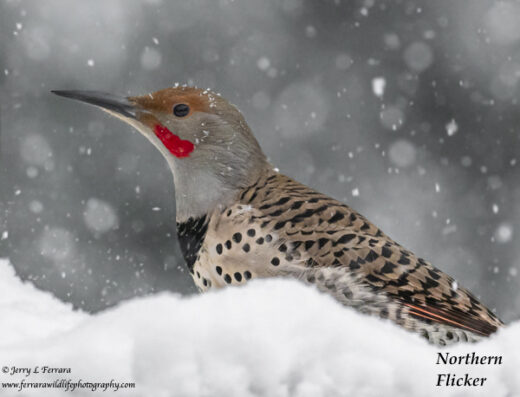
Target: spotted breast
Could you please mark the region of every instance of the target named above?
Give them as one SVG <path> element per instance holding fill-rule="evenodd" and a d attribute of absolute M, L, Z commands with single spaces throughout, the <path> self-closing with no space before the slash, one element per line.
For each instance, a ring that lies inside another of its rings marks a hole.
<path fill-rule="evenodd" d="M 287 276 L 299 278 L 332 295 L 342 303 L 363 312 L 389 319 L 406 328 L 418 332 L 432 342 L 443 345 L 461 340 L 473 341 L 493 332 L 502 325 L 501 321 L 466 290 L 457 286 L 453 279 L 395 242 L 361 215 L 342 203 L 315 191 L 281 174 L 272 171 L 241 192 L 235 205 L 216 210 L 209 216 L 180 225 L 179 231 L 185 257 L 196 285 L 202 291 L 215 287 L 243 284 L 255 277 Z"/>

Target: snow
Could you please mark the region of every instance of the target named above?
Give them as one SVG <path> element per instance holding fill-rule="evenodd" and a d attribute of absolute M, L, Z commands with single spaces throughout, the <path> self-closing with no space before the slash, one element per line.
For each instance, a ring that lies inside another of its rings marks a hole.
<path fill-rule="evenodd" d="M 392 105 L 387 107 L 380 112 L 380 117 L 382 125 L 387 129 L 396 130 L 402 126 L 404 122 L 405 117 L 403 111 L 397 106 Z"/>
<path fill-rule="evenodd" d="M 398 35 L 394 33 L 386 33 L 384 36 L 384 42 L 387 47 L 392 50 L 396 50 L 400 48 L 401 43 Z"/>
<path fill-rule="evenodd" d="M 74 237 L 70 231 L 64 228 L 58 227 L 44 228 L 39 241 L 39 246 L 41 255 L 48 259 L 55 261 L 63 261 L 72 258 L 76 251 L 76 245 Z"/>
<path fill-rule="evenodd" d="M 140 60 L 142 68 L 149 71 L 158 69 L 161 65 L 162 61 L 162 56 L 160 52 L 155 48 L 150 47 L 146 46 L 143 50 L 141 54 Z"/>
<path fill-rule="evenodd" d="M 454 119 L 453 119 L 448 123 L 445 125 L 446 129 L 447 135 L 451 137 L 451 136 L 455 135 L 458 130 L 458 125 Z"/>
<path fill-rule="evenodd" d="M 407 47 L 404 53 L 404 60 L 407 66 L 413 71 L 417 72 L 421 72 L 425 70 L 430 67 L 432 63 L 434 58 L 432 49 L 429 45 L 423 42 L 414 42 Z"/>
<path fill-rule="evenodd" d="M 25 162 L 32 165 L 40 166 L 44 167 L 46 163 L 53 155 L 52 150 L 47 140 L 42 135 L 38 134 L 27 135 L 21 142 L 20 152 L 21 156 Z"/>
<path fill-rule="evenodd" d="M 375 96 L 381 98 L 383 97 L 386 85 L 386 81 L 385 78 L 381 77 L 377 77 L 372 79 L 372 90 Z"/>
<path fill-rule="evenodd" d="M 85 209 L 83 215 L 85 223 L 89 230 L 94 233 L 100 234 L 105 233 L 117 227 L 118 223 L 118 217 L 114 208 L 106 201 L 95 198 L 90 198 L 86 203 Z"/>
<path fill-rule="evenodd" d="M 416 148 L 412 143 L 407 140 L 403 139 L 399 139 L 393 143 L 389 148 L 389 157 L 393 164 L 399 167 L 406 167 L 410 166 L 415 163 L 416 159 Z"/>
<path fill-rule="evenodd" d="M 0 260 L 0 315 L 3 321 L 3 326 L 0 332 L 0 357 L 2 357 L 2 365 L 6 365 L 4 358 L 11 355 L 6 351 L 11 349 L 13 353 L 20 351 L 22 346 L 60 334 L 69 330 L 78 325 L 87 315 L 83 313 L 73 311 L 71 306 L 61 302 L 48 293 L 37 290 L 32 284 L 22 282 L 16 275 L 13 267 L 5 260 Z"/>
<path fill-rule="evenodd" d="M 265 57 L 260 57 L 257 61 L 257 66 L 260 70 L 264 71 L 268 70 L 271 65 L 269 58 Z"/>
<path fill-rule="evenodd" d="M 472 165 L 472 161 L 471 157 L 467 156 L 463 156 L 461 159 L 461 163 L 463 167 L 470 167 Z"/>
<path fill-rule="evenodd" d="M 307 25 L 309 26 L 306 26 L 305 33 L 308 38 L 312 38 L 316 37 L 317 33 L 317 31 L 315 27 L 311 25 Z"/>
<path fill-rule="evenodd" d="M 510 223 L 506 222 L 502 222 L 497 228 L 494 236 L 497 242 L 503 244 L 507 243 L 511 241 L 513 237 L 513 227 Z"/>
<path fill-rule="evenodd" d="M 256 280 L 243 287 L 233 287 L 192 297 L 164 293 L 146 298 L 134 299 L 95 315 L 75 311 L 69 306 L 17 278 L 12 267 L 4 259 L 0 264 L 0 313 L 3 323 L 0 333 L 0 354 L 2 365 L 31 367 L 44 365 L 72 369 L 65 377 L 54 374 L 33 374 L 25 379 L 30 382 L 47 381 L 64 378 L 86 382 L 135 382 L 136 390 L 125 389 L 117 395 L 134 396 L 314 396 L 370 396 L 391 395 L 400 396 L 475 395 L 514 396 L 520 394 L 520 379 L 517 375 L 520 359 L 518 336 L 520 323 L 515 323 L 491 338 L 476 345 L 462 345 L 441 351 L 453 354 L 475 353 L 504 356 L 502 366 L 436 365 L 439 349 L 388 322 L 359 314 L 336 303 L 332 298 L 296 281 L 284 280 Z M 488 378 L 484 387 L 434 387 L 438 373 L 455 373 L 462 376 L 467 372 L 473 377 L 483 376 Z M 71 396 L 70 391 L 54 389 L 45 394 L 42 389 L 33 395 Z M 25 375 L 0 375 L 1 382 L 20 381 Z M 90 391 L 78 389 L 72 395 L 91 395 Z M 1 395 L 12 396 L 17 394 L 4 388 Z"/>
<path fill-rule="evenodd" d="M 354 62 L 350 55 L 344 53 L 337 55 L 335 62 L 336 68 L 343 71 L 348 69 L 353 63 Z"/>
<path fill-rule="evenodd" d="M 29 29 L 22 30 L 20 35 L 25 54 L 29 59 L 36 61 L 41 61 L 46 59 L 50 56 L 51 52 L 51 48 L 49 42 L 50 32 L 48 28 L 41 26 Z M 14 34 L 18 34 L 17 30 Z"/>
<path fill-rule="evenodd" d="M 309 136 L 319 132 L 323 129 L 329 113 L 330 104 L 324 91 L 320 86 L 306 83 L 296 83 L 289 86 L 280 94 L 275 105 L 275 122 L 280 131 L 281 135 L 286 138 L 295 138 L 303 136 Z"/>
<path fill-rule="evenodd" d="M 252 96 L 251 101 L 252 104 L 255 109 L 263 110 L 267 109 L 270 105 L 271 103 L 271 99 L 267 93 L 263 91 L 258 91 Z"/>
<path fill-rule="evenodd" d="M 489 10 L 485 18 L 486 26 L 493 41 L 495 43 L 502 45 L 509 45 L 514 43 L 520 39 L 520 27 L 517 22 L 520 17 L 520 7 L 518 4 L 511 2 L 496 2 Z"/>
<path fill-rule="evenodd" d="M 32 213 L 36 214 L 40 214 L 43 210 L 44 209 L 43 205 L 40 201 L 36 200 L 32 200 L 29 204 L 29 209 Z"/>

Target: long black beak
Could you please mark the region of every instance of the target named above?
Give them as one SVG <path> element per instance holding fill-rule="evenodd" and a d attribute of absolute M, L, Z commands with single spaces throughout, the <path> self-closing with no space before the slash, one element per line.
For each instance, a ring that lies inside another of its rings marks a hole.
<path fill-rule="evenodd" d="M 96 91 L 92 91 L 74 90 L 70 91 L 56 90 L 50 91 L 57 95 L 85 102 L 102 108 L 108 111 L 117 113 L 129 118 L 136 119 L 136 105 L 124 97 L 120 97 L 107 93 Z"/>

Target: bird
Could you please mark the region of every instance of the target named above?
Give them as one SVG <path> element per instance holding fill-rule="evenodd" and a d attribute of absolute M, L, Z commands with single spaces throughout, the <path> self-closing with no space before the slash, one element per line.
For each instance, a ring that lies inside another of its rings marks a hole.
<path fill-rule="evenodd" d="M 158 149 L 172 171 L 175 189 L 176 225 L 180 248 L 190 274 L 199 291 L 245 284 L 254 279 L 273 277 L 295 278 L 332 296 L 342 304 L 363 313 L 391 321 L 407 330 L 422 336 L 435 345 L 444 346 L 459 342 L 475 342 L 494 333 L 505 325 L 498 317 L 451 277 L 393 240 L 362 215 L 347 205 L 294 180 L 278 171 L 268 160 L 239 109 L 213 90 L 177 84 L 171 87 L 140 96 L 119 96 L 97 91 L 68 90 L 51 92 L 57 95 L 94 105 L 134 127 Z"/>

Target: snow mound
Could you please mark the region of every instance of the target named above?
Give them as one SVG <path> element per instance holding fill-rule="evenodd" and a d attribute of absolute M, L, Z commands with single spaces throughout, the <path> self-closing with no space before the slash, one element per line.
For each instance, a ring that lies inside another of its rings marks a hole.
<path fill-rule="evenodd" d="M 35 339 L 40 339 L 66 331 L 77 325 L 86 315 L 73 311 L 71 306 L 63 303 L 49 294 L 38 290 L 28 282 L 24 283 L 16 276 L 14 268 L 6 261 L 0 259 L 0 316 L 3 325 L 0 330 L 0 349 L 20 343 L 26 343 Z"/>
<path fill-rule="evenodd" d="M 245 287 L 220 290 L 193 297 L 183 297 L 165 293 L 151 297 L 135 299 L 96 315 L 79 313 L 29 284 L 20 281 L 7 261 L 0 261 L 0 364 L 4 373 L 0 373 L 0 395 L 15 396 L 47 395 L 51 396 L 92 395 L 91 389 L 79 387 L 72 393 L 61 388 L 17 391 L 1 385 L 6 382 L 53 382 L 60 379 L 87 382 L 134 382 L 135 389 L 119 389 L 115 395 L 164 397 L 168 396 L 296 396 L 300 397 L 339 396 L 432 396 L 443 395 L 472 396 L 477 395 L 520 396 L 520 341 L 520 323 L 515 323 L 485 342 L 440 350 L 427 344 L 421 339 L 385 321 L 364 316 L 341 306 L 332 299 L 312 288 L 292 280 L 256 280 Z M 503 355 L 503 365 L 437 365 L 438 352 L 457 354 Z M 483 387 L 435 387 L 439 372 L 488 378 Z M 38 367 L 71 368 L 70 374 L 8 374 L 13 366 L 31 368 Z"/>

